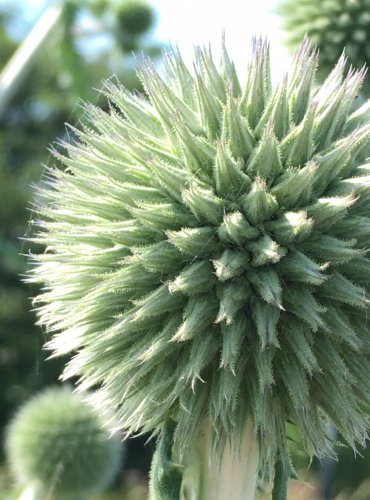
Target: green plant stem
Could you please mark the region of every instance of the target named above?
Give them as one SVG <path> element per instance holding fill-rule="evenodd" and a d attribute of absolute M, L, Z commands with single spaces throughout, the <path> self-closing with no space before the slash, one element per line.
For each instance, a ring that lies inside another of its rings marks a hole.
<path fill-rule="evenodd" d="M 19 498 L 19 500 L 36 500 L 40 498 L 40 489 L 34 484 L 30 484 L 24 489 Z"/>
<path fill-rule="evenodd" d="M 16 93 L 21 84 L 38 57 L 40 53 L 45 46 L 54 29 L 58 23 L 62 13 L 62 5 L 52 5 L 47 9 L 21 44 L 3 70 L 0 75 L 0 119 L 5 111 L 9 103 Z"/>
<path fill-rule="evenodd" d="M 251 420 L 246 424 L 244 434 L 241 438 L 239 449 L 233 449 L 228 442 L 226 444 L 220 462 L 215 455 L 212 448 L 212 429 L 209 422 L 205 421 L 202 425 L 186 460 L 183 481 L 181 489 L 180 500 L 254 500 L 258 473 L 259 451 L 256 437 Z"/>
<path fill-rule="evenodd" d="M 172 422 L 169 422 L 164 428 L 160 438 L 153 458 L 150 475 L 149 492 L 149 500 L 179 500 L 179 495 L 182 477 L 182 472 L 180 467 L 172 461 L 173 434 L 174 426 Z"/>
<path fill-rule="evenodd" d="M 274 484 L 272 494 L 272 500 L 287 500 L 287 494 L 289 475 L 289 471 L 286 470 L 280 460 L 277 460 L 275 467 L 275 473 Z"/>

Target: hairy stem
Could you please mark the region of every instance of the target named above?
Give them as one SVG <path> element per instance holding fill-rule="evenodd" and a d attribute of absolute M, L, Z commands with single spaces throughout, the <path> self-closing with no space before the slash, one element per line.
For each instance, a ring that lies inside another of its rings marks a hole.
<path fill-rule="evenodd" d="M 186 467 L 184 473 L 181 491 L 180 500 L 254 500 L 258 472 L 259 450 L 252 423 L 248 421 L 238 449 L 233 449 L 229 443 L 226 444 L 220 462 L 214 455 L 212 451 L 212 430 L 209 422 L 205 421 L 202 426 L 186 461 Z"/>
<path fill-rule="evenodd" d="M 50 35 L 54 32 L 62 14 L 62 5 L 51 5 L 44 13 L 29 34 L 22 43 L 12 57 L 0 74 L 0 118 L 13 97 L 24 80 L 29 71 L 34 64 L 43 48 L 45 47 L 49 40 Z"/>
<path fill-rule="evenodd" d="M 275 466 L 275 476 L 273 489 L 272 496 L 272 500 L 286 500 L 287 498 L 288 481 L 289 477 L 289 473 L 284 467 L 283 463 L 278 459 Z"/>

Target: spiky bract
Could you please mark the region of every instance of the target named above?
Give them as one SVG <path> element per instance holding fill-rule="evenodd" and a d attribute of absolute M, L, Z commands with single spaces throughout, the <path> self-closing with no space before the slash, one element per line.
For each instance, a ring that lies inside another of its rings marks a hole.
<path fill-rule="evenodd" d="M 188 71 L 176 50 L 167 57 L 163 78 L 146 62 L 141 75 L 148 97 L 131 95 L 122 88 L 107 84 L 110 113 L 88 107 L 89 126 L 78 132 L 76 144 L 66 144 L 67 156 L 59 155 L 67 170 L 53 169 L 40 192 L 40 229 L 36 241 L 47 246 L 46 252 L 37 256 L 32 279 L 45 285 L 37 300 L 40 321 L 54 337 L 47 346 L 58 354 L 75 353 L 65 371 L 65 377 L 78 376 L 82 388 L 95 388 L 100 404 L 114 410 L 121 426 L 131 432 L 160 430 L 168 418 L 176 421 L 175 439 L 183 450 L 191 441 L 198 424 L 208 414 L 220 446 L 228 436 L 237 442 L 250 415 L 260 438 L 262 463 L 272 465 L 278 453 L 286 461 L 286 421 L 294 422 L 302 432 L 309 452 L 321 456 L 332 451 L 326 423 L 331 420 L 351 446 L 366 439 L 368 426 L 364 411 L 370 391 L 370 338 L 367 324 L 370 259 L 366 258 L 370 232 L 370 211 L 369 165 L 364 162 L 370 147 L 370 113 L 366 107 L 351 115 L 351 108 L 361 86 L 362 74 L 355 73 L 343 78 L 343 58 L 321 88 L 313 88 L 317 56 L 305 42 L 295 57 L 292 70 L 277 88 L 271 89 L 268 46 L 258 40 L 248 70 L 246 85 L 242 88 L 224 47 L 220 70 L 207 50 L 197 50 L 194 75 Z"/>
<path fill-rule="evenodd" d="M 121 462 L 121 443 L 117 436 L 110 438 L 108 430 L 104 429 L 100 416 L 68 388 L 51 388 L 35 396 L 21 408 L 8 428 L 6 444 L 9 462 L 14 472 L 22 483 L 37 485 L 41 498 L 66 499 L 74 499 L 102 491 L 111 481 L 117 472 Z"/>
<path fill-rule="evenodd" d="M 365 64 L 370 65 L 370 43 L 368 37 L 370 26 L 370 0 L 283 0 L 277 11 L 282 15 L 283 27 L 287 34 L 287 45 L 294 49 L 299 45 L 306 34 L 319 49 L 320 70 L 319 74 L 327 76 L 342 53 L 344 48 L 350 64 L 359 70 Z M 370 90 L 367 89 L 368 83 L 368 78 L 363 90 L 366 94 L 370 95 Z"/>

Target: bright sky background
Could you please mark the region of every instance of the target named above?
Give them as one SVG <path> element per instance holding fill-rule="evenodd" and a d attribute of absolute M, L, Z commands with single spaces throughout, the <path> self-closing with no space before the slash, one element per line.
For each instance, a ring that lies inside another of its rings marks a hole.
<path fill-rule="evenodd" d="M 154 37 L 166 42 L 177 43 L 186 62 L 191 66 L 193 49 L 193 44 L 206 44 L 211 43 L 213 54 L 217 56 L 223 30 L 225 32 L 228 51 L 230 56 L 236 64 L 242 81 L 244 78 L 251 45 L 251 40 L 254 35 L 266 35 L 271 43 L 273 79 L 279 81 L 284 71 L 288 66 L 289 58 L 282 44 L 283 34 L 279 28 L 279 18 L 274 14 L 274 10 L 281 0 L 148 0 L 158 12 L 158 22 L 154 33 Z M 10 9 L 15 4 L 22 5 L 22 16 L 12 29 L 13 33 L 18 39 L 22 39 L 25 34 L 24 29 L 28 30 L 35 22 L 49 1 L 45 0 L 0 0 L 0 5 L 8 5 Z"/>
<path fill-rule="evenodd" d="M 229 54 L 237 66 L 241 79 L 245 71 L 251 44 L 251 40 L 254 35 L 266 35 L 271 43 L 273 75 L 276 79 L 280 79 L 289 62 L 289 58 L 282 44 L 283 34 L 279 28 L 279 18 L 273 12 L 280 0 L 151 0 L 152 5 L 158 10 L 159 18 L 156 33 L 163 40 L 177 43 L 186 62 L 191 63 L 194 43 L 207 44 L 211 42 L 214 53 L 217 54 L 216 48 L 220 46 L 221 34 L 224 29 Z"/>

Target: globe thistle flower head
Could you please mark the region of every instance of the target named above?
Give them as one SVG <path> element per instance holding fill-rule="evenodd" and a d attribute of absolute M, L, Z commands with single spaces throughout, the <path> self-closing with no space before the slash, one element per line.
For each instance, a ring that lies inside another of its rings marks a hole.
<path fill-rule="evenodd" d="M 40 496 L 61 500 L 83 498 L 102 491 L 113 479 L 121 463 L 121 441 L 115 436 L 110 438 L 109 432 L 104 428 L 101 418 L 77 395 L 68 388 L 58 388 L 47 389 L 35 396 L 22 407 L 8 427 L 6 439 L 7 454 L 11 468 L 22 483 L 36 486 Z"/>
<path fill-rule="evenodd" d="M 342 54 L 344 47 L 350 64 L 359 69 L 365 65 L 369 65 L 370 57 L 370 45 L 367 40 L 370 27 L 370 0 L 296 0 L 283 0 L 277 9 L 282 18 L 282 25 L 287 34 L 286 40 L 287 46 L 294 49 L 299 45 L 306 33 L 314 45 L 318 46 L 320 63 L 319 74 L 322 79 L 328 75 L 333 66 Z M 368 79 L 362 90 L 368 96 Z"/>
<path fill-rule="evenodd" d="M 351 112 L 365 74 L 353 71 L 344 76 L 345 58 L 340 60 L 322 87 L 313 87 L 318 57 L 306 40 L 294 58 L 291 71 L 275 89 L 271 86 L 268 43 L 256 40 L 245 86 L 241 86 L 232 62 L 223 46 L 221 66 L 216 65 L 209 50 L 196 49 L 194 70 L 190 72 L 175 49 L 166 58 L 163 77 L 147 61 L 140 72 L 147 96 L 132 95 L 122 87 L 108 83 L 105 90 L 111 105 L 109 113 L 91 106 L 86 109 L 90 124 L 77 131 L 75 144 L 65 144 L 66 154 L 56 154 L 67 170 L 53 167 L 40 191 L 39 230 L 35 240 L 48 248 L 35 257 L 31 279 L 44 287 L 36 302 L 40 320 L 52 336 L 47 346 L 57 355 L 72 354 L 64 376 L 78 376 L 80 388 L 95 388 L 94 397 L 102 408 L 113 409 L 121 427 L 130 432 L 160 432 L 169 420 L 174 422 L 174 439 L 181 451 L 190 446 L 200 422 L 207 416 L 214 430 L 215 447 L 220 449 L 228 438 L 237 445 L 248 418 L 252 418 L 260 443 L 261 467 L 271 467 L 278 456 L 288 463 L 286 422 L 294 423 L 303 435 L 308 453 L 322 456 L 333 453 L 327 422 L 333 423 L 350 446 L 365 442 L 368 430 L 366 411 L 369 392 L 369 333 L 366 325 L 369 303 L 370 261 L 367 257 L 370 233 L 368 156 L 370 131 L 368 105 Z"/>

